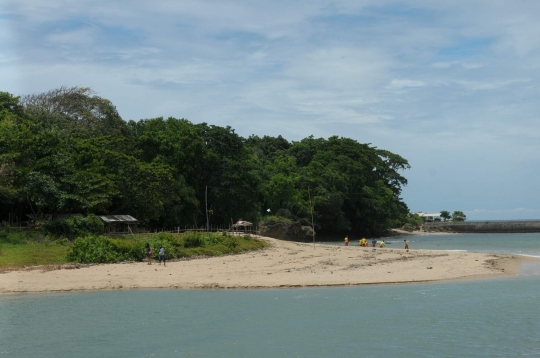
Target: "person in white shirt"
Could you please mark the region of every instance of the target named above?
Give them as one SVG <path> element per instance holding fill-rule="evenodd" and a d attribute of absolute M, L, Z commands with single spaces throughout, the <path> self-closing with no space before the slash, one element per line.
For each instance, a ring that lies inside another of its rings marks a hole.
<path fill-rule="evenodd" d="M 161 261 L 163 261 L 164 268 L 166 266 L 165 261 L 165 256 L 164 249 L 162 245 L 161 244 L 159 250 L 158 255 L 159 265 L 161 265 Z"/>

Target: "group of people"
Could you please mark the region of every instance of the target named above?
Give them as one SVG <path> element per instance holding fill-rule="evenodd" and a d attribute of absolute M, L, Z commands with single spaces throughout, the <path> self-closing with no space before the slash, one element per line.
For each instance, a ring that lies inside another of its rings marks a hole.
<path fill-rule="evenodd" d="M 152 248 L 149 243 L 145 243 L 145 253 L 147 261 L 147 264 L 150 265 L 152 264 L 151 259 L 153 252 Z M 159 265 L 161 265 L 162 260 L 163 262 L 164 267 L 166 266 L 165 261 L 165 253 L 163 245 L 160 245 L 159 252 L 158 250 L 158 255 Z"/>
<path fill-rule="evenodd" d="M 367 242 L 366 238 L 363 238 L 359 240 L 359 246 L 362 247 L 369 247 L 368 240 Z M 385 242 L 383 238 L 379 244 L 379 248 L 384 248 L 386 243 Z M 404 246 L 405 250 L 409 250 L 409 246 L 407 240 L 404 240 Z M 345 242 L 345 246 L 349 246 L 349 239 L 347 235 L 344 240 Z M 372 247 L 376 247 L 377 241 L 377 239 L 372 239 Z"/>
<path fill-rule="evenodd" d="M 359 240 L 359 246 L 362 247 L 369 247 L 369 244 L 366 238 L 363 238 Z M 379 244 L 379 247 L 382 248 L 385 246 L 385 243 L 383 239 Z M 372 241 L 372 247 L 376 247 L 377 241 L 378 240 L 374 239 Z M 345 246 L 348 246 L 349 240 L 348 236 L 346 236 L 345 239 Z"/>

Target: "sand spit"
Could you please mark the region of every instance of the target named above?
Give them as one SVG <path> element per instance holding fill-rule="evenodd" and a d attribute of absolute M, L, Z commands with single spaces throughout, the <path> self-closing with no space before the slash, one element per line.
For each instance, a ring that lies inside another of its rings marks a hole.
<path fill-rule="evenodd" d="M 402 249 L 390 248 L 381 249 L 322 245 L 291 242 L 262 237 L 271 245 L 263 250 L 237 255 L 170 262 L 164 267 L 157 264 L 148 265 L 144 263 L 109 264 L 74 267 L 70 264 L 67 269 L 35 268 L 10 271 L 0 274 L 0 294 L 94 290 L 161 288 L 189 289 L 280 288 L 422 282 L 475 278 L 515 274 L 520 263 L 533 260 L 522 256 L 479 253 L 412 250 L 408 252 Z"/>

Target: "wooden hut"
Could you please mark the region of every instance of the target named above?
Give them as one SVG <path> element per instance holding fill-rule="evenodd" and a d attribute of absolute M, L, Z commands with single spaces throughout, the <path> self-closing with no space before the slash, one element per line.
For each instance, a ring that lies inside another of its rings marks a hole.
<path fill-rule="evenodd" d="M 104 229 L 105 233 L 133 233 L 136 231 L 138 220 L 133 217 L 129 215 L 104 215 L 98 217 L 103 221 L 105 225 Z"/>

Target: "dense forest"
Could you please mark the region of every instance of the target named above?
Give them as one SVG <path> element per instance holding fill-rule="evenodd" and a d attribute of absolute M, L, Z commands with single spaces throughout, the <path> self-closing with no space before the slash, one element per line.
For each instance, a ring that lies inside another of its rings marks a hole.
<path fill-rule="evenodd" d="M 6 92 L 0 92 L 0 220 L 7 221 L 9 217 L 28 221 L 27 214 L 38 216 L 76 213 L 87 214 L 130 214 L 148 228 L 156 228 L 205 224 L 207 208 L 210 224 L 226 224 L 239 219 L 261 222 L 269 208 L 272 213 L 311 225 L 311 204 L 316 230 L 320 232 L 352 232 L 375 234 L 404 223 L 409 210 L 400 197 L 402 188 L 408 181 L 399 173 L 409 168 L 408 162 L 398 155 L 348 138 L 332 137 L 327 139 L 310 137 L 292 143 L 281 137 L 258 136 L 242 137 L 229 127 L 192 123 L 186 119 L 156 118 L 125 122 L 111 102 L 96 95 L 88 88 L 62 87 L 45 93 L 16 97 Z"/>

